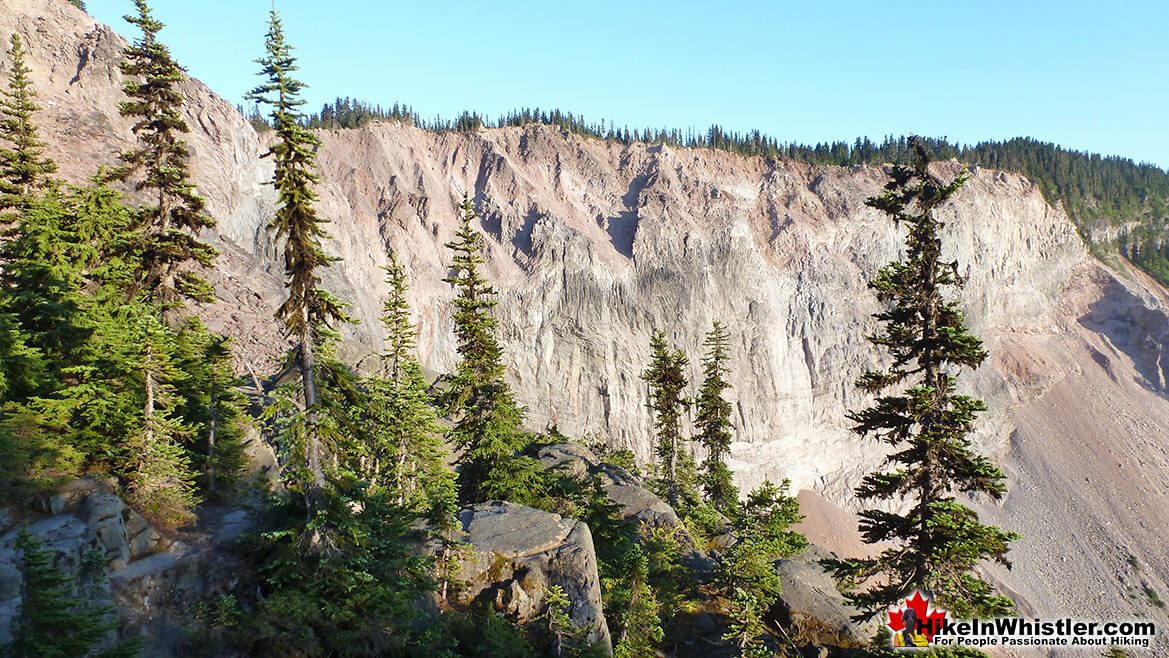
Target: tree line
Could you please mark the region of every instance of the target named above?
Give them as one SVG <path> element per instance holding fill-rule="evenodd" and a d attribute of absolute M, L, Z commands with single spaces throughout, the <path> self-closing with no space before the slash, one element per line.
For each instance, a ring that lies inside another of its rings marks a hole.
<path fill-rule="evenodd" d="M 1117 251 L 1120 246 L 1114 239 L 1095 244 L 1094 229 L 1113 224 L 1135 224 L 1122 232 L 1128 245 L 1135 240 L 1152 247 L 1131 252 L 1122 247 L 1120 253 L 1168 286 L 1169 261 L 1152 253 L 1164 244 L 1169 226 L 1169 173 L 1157 166 L 1125 158 L 1063 148 L 1055 144 L 1024 137 L 1000 141 L 992 140 L 965 145 L 942 138 L 916 137 L 926 143 L 934 159 L 955 159 L 969 166 L 979 166 L 1022 174 L 1037 183 L 1049 205 L 1061 204 L 1086 240 L 1100 256 Z M 590 122 L 583 117 L 556 109 L 524 108 L 492 118 L 466 110 L 452 120 L 438 116 L 426 120 L 408 106 L 397 103 L 387 109 L 348 97 L 338 98 L 304 119 L 305 127 L 335 129 L 363 127 L 374 121 L 395 121 L 437 132 L 471 132 L 484 128 L 519 127 L 531 124 L 553 126 L 571 133 L 623 144 L 641 143 L 724 150 L 742 155 L 834 166 L 912 164 L 914 156 L 907 136 L 889 136 L 876 143 L 866 136 L 855 140 L 805 144 L 781 141 L 758 130 L 729 131 L 716 124 L 703 131 L 691 129 L 614 126 L 613 122 Z M 270 128 L 257 109 L 238 108 L 259 131 Z"/>

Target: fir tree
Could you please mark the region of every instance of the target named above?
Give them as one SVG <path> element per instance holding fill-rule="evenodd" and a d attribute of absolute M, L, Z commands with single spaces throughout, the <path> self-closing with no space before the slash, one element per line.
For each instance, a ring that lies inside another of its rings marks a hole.
<path fill-rule="evenodd" d="M 368 410 L 371 422 L 367 428 L 370 439 L 361 474 L 377 488 L 385 489 L 401 506 L 421 512 L 427 511 L 432 502 L 449 499 L 444 490 L 454 488 L 454 482 L 444 460 L 445 451 L 440 439 L 443 429 L 437 422 L 420 365 L 412 353 L 415 327 L 410 320 L 410 307 L 405 296 L 408 286 L 404 271 L 391 248 L 387 253 L 390 294 L 386 302 L 383 323 L 387 332 L 387 349 L 383 356 L 390 372 L 389 378 L 370 378 L 367 383 L 369 394 Z"/>
<path fill-rule="evenodd" d="M 11 46 L 8 52 L 11 60 L 11 69 L 6 90 L 0 90 L 0 138 L 11 143 L 12 150 L 0 148 L 0 209 L 7 207 L 24 207 L 34 193 L 51 188 L 55 184 L 49 175 L 57 171 L 56 163 L 42 153 L 46 143 L 39 140 L 37 128 L 33 121 L 33 116 L 40 108 L 35 102 L 36 93 L 28 76 L 31 72 L 24 62 L 25 53 L 20 37 L 14 33 L 10 39 Z"/>
<path fill-rule="evenodd" d="M 633 545 L 626 559 L 628 579 L 628 603 L 620 615 L 620 625 L 621 629 L 614 646 L 614 654 L 616 658 L 653 658 L 658 654 L 653 647 L 664 639 L 664 634 L 660 618 L 660 606 L 655 593 L 649 582 L 649 561 L 640 545 Z"/>
<path fill-rule="evenodd" d="M 106 621 L 110 609 L 85 604 L 74 597 L 74 583 L 53 562 L 52 553 L 37 539 L 30 535 L 27 528 L 22 528 L 16 539 L 15 548 L 22 553 L 19 566 L 22 578 L 21 591 L 21 603 L 13 623 L 12 642 L 3 648 L 3 655 L 13 658 L 80 658 L 93 655 L 92 648 L 104 639 L 109 631 L 117 627 L 117 623 Z M 98 654 L 98 658 L 128 658 L 137 654 L 139 642 L 124 642 L 111 649 Z"/>
<path fill-rule="evenodd" d="M 696 400 L 698 439 L 707 452 L 702 479 L 707 501 L 724 514 L 729 513 L 738 501 L 738 492 L 733 483 L 732 474 L 725 462 L 732 438 L 730 416 L 732 407 L 722 394 L 731 386 L 725 379 L 728 335 L 721 323 L 716 321 L 705 339 L 706 354 L 703 360 L 704 378 Z"/>
<path fill-rule="evenodd" d="M 328 221 L 318 216 L 313 204 L 318 197 L 312 188 L 319 180 L 315 172 L 315 150 L 320 141 L 301 125 L 302 116 L 297 109 L 305 103 L 298 96 L 306 85 L 290 76 L 298 68 L 284 37 L 279 15 L 274 9 L 270 15 L 265 56 L 257 60 L 267 81 L 251 91 L 247 98 L 271 106 L 271 118 L 277 140 L 263 157 L 273 157 L 275 161 L 273 184 L 279 196 L 279 206 L 269 228 L 283 244 L 285 274 L 288 278 L 289 297 L 278 309 L 277 316 L 284 324 L 286 333 L 299 341 L 296 350 L 308 423 L 304 436 L 306 465 L 309 479 L 305 486 L 310 516 L 314 514 L 326 482 L 321 438 L 316 428 L 321 397 L 317 373 L 320 342 L 331 335 L 330 323 L 350 321 L 343 311 L 344 304 L 321 287 L 319 270 L 337 260 L 326 255 L 319 242 L 329 236 L 322 226 Z"/>
<path fill-rule="evenodd" d="M 980 340 L 969 333 L 957 302 L 944 300 L 942 288 L 960 284 L 957 263 L 941 262 L 940 222 L 934 212 L 967 180 L 963 175 L 946 184 L 931 173 L 924 143 L 915 139 L 910 142 L 917 156 L 914 167 L 894 166 L 885 193 L 865 203 L 909 227 L 905 258 L 885 266 L 870 285 L 890 308 L 876 316 L 885 326 L 869 340 L 889 350 L 894 362 L 885 370 L 866 372 L 857 383 L 866 393 L 879 394 L 893 386 L 904 386 L 899 394 L 879 396 L 874 406 L 849 414 L 859 435 L 873 435 L 895 449 L 886 462 L 895 468 L 867 475 L 855 493 L 863 500 L 909 499 L 910 508 L 903 514 L 874 509 L 862 512 L 860 527 L 865 542 L 891 544 L 877 558 L 849 560 L 835 564 L 838 577 L 855 583 L 880 574 L 883 578 L 849 597 L 863 611 L 873 615 L 919 588 L 931 593 L 957 617 L 1001 615 L 1012 607 L 1009 599 L 995 594 L 990 585 L 972 570 L 987 558 L 1006 564 L 1007 544 L 1018 536 L 980 523 L 975 512 L 955 500 L 954 493 L 985 493 L 997 500 L 1004 492 L 1002 471 L 972 449 L 969 437 L 976 414 L 986 408 L 980 400 L 954 393 L 956 369 L 978 366 L 986 356 Z"/>
<path fill-rule="evenodd" d="M 455 426 L 450 436 L 461 451 L 459 476 L 460 496 L 464 502 L 473 503 L 496 499 L 524 503 L 535 499 L 542 488 L 539 463 L 529 457 L 518 454 L 527 443 L 519 428 L 523 415 L 506 384 L 502 353 L 494 334 L 497 323 L 489 312 L 497 303 L 494 290 L 480 274 L 478 268 L 484 261 L 481 255 L 482 239 L 471 224 L 477 217 L 469 197 L 465 196 L 461 205 L 463 217 L 455 240 L 445 245 L 454 251 L 451 275 L 443 280 L 456 287 L 454 322 L 461 359 L 444 395 L 445 412 L 455 417 Z"/>
<path fill-rule="evenodd" d="M 156 205 L 142 208 L 138 228 L 132 239 L 132 247 L 138 255 L 144 276 L 141 286 L 152 300 L 170 305 L 182 297 L 213 302 L 213 295 L 207 282 L 192 272 L 179 270 L 184 263 L 193 261 L 205 267 L 210 265 L 218 251 L 196 238 L 201 229 L 213 226 L 215 222 L 204 212 L 205 200 L 195 192 L 188 168 L 190 150 L 180 135 L 190 130 L 182 115 L 184 97 L 177 88 L 183 79 L 184 69 L 175 62 L 166 46 L 155 37 L 165 25 L 152 17 L 145 0 L 135 0 L 138 16 L 127 15 L 125 19 L 142 30 L 142 37 L 125 48 L 121 71 L 130 79 L 124 84 L 124 92 L 129 99 L 119 105 L 120 114 L 137 119 L 132 128 L 141 145 L 120 154 L 125 165 L 111 173 L 111 178 L 124 179 L 141 170 L 142 176 L 135 189 L 151 191 Z"/>
<path fill-rule="evenodd" d="M 681 395 L 687 384 L 684 371 L 689 361 L 681 350 L 670 350 L 663 333 L 657 330 L 651 338 L 651 362 L 641 378 L 649 384 L 649 408 L 653 411 L 657 445 L 656 452 L 660 466 L 664 471 L 662 478 L 668 504 L 676 508 L 685 495 L 692 493 L 692 478 L 690 460 L 680 429 L 681 414 L 689 407 L 689 401 Z"/>
<path fill-rule="evenodd" d="M 236 387 L 239 382 L 232 369 L 231 339 L 210 334 L 197 318 L 189 318 L 176 337 L 175 355 L 179 368 L 188 378 L 175 388 L 181 403 L 181 415 L 190 425 L 193 436 L 190 444 L 202 475 L 202 486 L 208 495 L 214 494 L 220 485 L 229 485 L 235 482 L 246 463 L 243 444 L 248 400 Z"/>
<path fill-rule="evenodd" d="M 160 524 L 175 527 L 193 520 L 191 509 L 199 503 L 195 493 L 194 475 L 187 452 L 183 447 L 190 429 L 176 412 L 178 404 L 174 383 L 187 377 L 177 367 L 170 332 L 150 309 L 141 309 L 137 320 L 136 345 L 140 346 L 139 365 L 145 393 L 142 410 L 141 428 L 130 441 L 134 464 L 127 498 L 147 517 Z"/>

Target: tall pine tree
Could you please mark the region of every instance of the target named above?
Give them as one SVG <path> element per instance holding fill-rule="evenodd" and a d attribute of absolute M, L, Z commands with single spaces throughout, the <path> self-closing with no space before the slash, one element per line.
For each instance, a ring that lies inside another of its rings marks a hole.
<path fill-rule="evenodd" d="M 13 33 L 10 38 L 9 54 L 11 65 L 7 89 L 0 91 L 0 138 L 11 143 L 11 149 L 0 147 L 0 208 L 24 207 L 36 192 L 46 190 L 54 185 L 49 175 L 57 171 L 57 163 L 44 155 L 43 150 L 46 144 L 39 140 L 37 128 L 32 117 L 40 108 L 35 102 L 36 93 L 29 78 L 30 70 L 24 63 L 25 52 L 19 35 Z M 6 215 L 0 215 L 1 222 Z"/>
<path fill-rule="evenodd" d="M 142 288 L 153 301 L 171 305 L 183 297 L 212 302 L 213 296 L 208 283 L 195 273 L 180 269 L 183 264 L 193 261 L 205 267 L 210 265 L 218 251 L 196 238 L 201 229 L 213 226 L 215 222 L 204 212 L 205 200 L 196 193 L 189 172 L 190 151 L 180 135 L 190 131 L 182 115 L 184 97 L 178 89 L 185 70 L 175 62 L 166 46 L 156 39 L 164 24 L 153 18 L 145 0 L 135 0 L 138 16 L 126 15 L 125 19 L 142 30 L 142 36 L 125 49 L 122 71 L 128 78 L 123 91 L 129 99 L 119 105 L 120 114 L 136 119 L 132 129 L 141 144 L 120 154 L 124 164 L 112 173 L 112 178 L 125 179 L 141 170 L 142 176 L 135 188 L 154 196 L 155 205 L 141 208 L 138 228 L 132 238 L 132 247 L 138 256 L 143 273 Z"/>
<path fill-rule="evenodd" d="M 682 413 L 689 408 L 689 400 L 682 396 L 687 383 L 685 371 L 689 361 L 682 350 L 670 350 L 663 332 L 657 330 L 651 338 L 651 362 L 641 377 L 649 386 L 649 408 L 653 411 L 656 436 L 656 453 L 659 460 L 659 472 L 667 501 L 674 508 L 693 493 L 693 477 L 691 459 L 687 451 L 680 424 Z"/>
<path fill-rule="evenodd" d="M 867 475 L 855 493 L 863 500 L 907 500 L 910 508 L 902 514 L 872 508 L 861 513 L 860 529 L 866 542 L 889 544 L 876 558 L 848 560 L 834 564 L 838 576 L 850 582 L 867 581 L 868 587 L 849 596 L 861 610 L 874 615 L 919 588 L 934 594 L 939 604 L 960 618 L 1006 613 L 1012 604 L 972 570 L 988 558 L 1006 564 L 1008 545 L 1017 535 L 980 523 L 976 513 L 955 499 L 955 493 L 988 495 L 997 500 L 1004 492 L 1002 471 L 972 449 L 969 436 L 976 414 L 986 408 L 982 401 L 955 393 L 955 372 L 963 367 L 976 368 L 986 357 L 980 340 L 968 332 L 959 303 L 943 298 L 943 288 L 960 284 L 957 262 L 941 262 L 941 224 L 934 212 L 966 182 L 963 175 L 946 184 L 929 171 L 929 158 L 923 143 L 915 137 L 910 143 L 916 155 L 914 167 L 894 166 L 884 194 L 865 202 L 909 229 L 904 259 L 886 265 L 870 285 L 890 308 L 876 315 L 884 327 L 869 340 L 887 349 L 894 360 L 886 370 L 866 372 L 856 383 L 862 390 L 879 396 L 874 406 L 850 414 L 858 434 L 875 436 L 895 450 L 886 460 L 892 468 Z M 900 387 L 899 393 L 879 395 L 892 387 Z"/>
<path fill-rule="evenodd" d="M 387 349 L 383 356 L 390 376 L 367 379 L 369 417 L 367 454 L 363 456 L 363 474 L 375 487 L 386 490 L 397 503 L 417 513 L 430 513 L 435 503 L 450 499 L 455 484 L 444 459 L 445 450 L 441 440 L 442 428 L 437 422 L 420 364 L 413 354 L 415 325 L 410 321 L 410 307 L 406 299 L 407 284 L 405 272 L 391 248 L 388 252 L 387 281 L 390 285 L 383 323 L 387 332 Z"/>
<path fill-rule="evenodd" d="M 315 151 L 320 141 L 301 125 L 303 117 L 298 108 L 305 103 L 298 97 L 305 85 L 291 76 L 298 68 L 291 53 L 292 48 L 285 40 L 278 12 L 273 10 L 270 15 L 265 56 L 257 60 L 267 81 L 249 92 L 248 99 L 271 106 L 271 118 L 277 140 L 263 157 L 273 157 L 275 164 L 273 183 L 279 198 L 279 206 L 269 228 L 283 244 L 285 273 L 288 278 L 289 297 L 278 309 L 277 316 L 284 324 L 286 333 L 298 340 L 296 351 L 308 423 L 304 436 L 306 465 L 308 474 L 305 490 L 310 516 L 314 515 L 326 482 L 321 438 L 316 427 L 321 400 L 317 369 L 320 342 L 331 335 L 330 323 L 350 321 L 343 311 L 344 304 L 321 287 L 319 270 L 337 259 L 326 256 L 320 242 L 329 236 L 322 226 L 328 221 L 319 217 L 314 206 L 317 195 L 312 188 L 319 180 L 315 172 Z"/>
<path fill-rule="evenodd" d="M 497 323 L 489 312 L 497 303 L 494 290 L 480 274 L 482 238 L 472 225 L 477 218 L 469 197 L 465 196 L 460 207 L 463 213 L 456 239 L 446 245 L 454 254 L 450 275 L 443 280 L 456 287 L 454 321 L 460 359 L 455 373 L 451 377 L 443 399 L 446 412 L 455 418 L 455 426 L 450 436 L 461 451 L 459 476 L 460 496 L 464 502 L 475 503 L 493 499 L 526 502 L 534 499 L 542 490 L 539 463 L 529 457 L 518 454 L 528 442 L 519 429 L 523 412 L 515 402 L 506 381 L 501 349 L 494 334 Z"/>
<path fill-rule="evenodd" d="M 703 360 L 704 378 L 695 403 L 697 411 L 696 424 L 699 431 L 698 440 L 706 450 L 707 454 L 703 467 L 702 480 L 707 501 L 724 514 L 729 513 L 738 502 L 738 492 L 733 483 L 733 476 L 725 461 L 729 451 L 732 438 L 730 416 L 732 409 L 730 404 L 722 395 L 731 386 L 725 379 L 727 367 L 727 343 L 729 335 L 720 322 L 716 321 L 704 342 L 707 351 Z"/>

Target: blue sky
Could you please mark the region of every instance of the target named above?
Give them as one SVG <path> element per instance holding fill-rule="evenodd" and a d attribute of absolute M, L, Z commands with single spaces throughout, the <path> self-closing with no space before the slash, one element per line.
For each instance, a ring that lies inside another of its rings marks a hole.
<path fill-rule="evenodd" d="M 808 143 L 916 133 L 964 142 L 1028 136 L 1074 149 L 1123 156 L 1169 168 L 1169 2 L 898 1 L 702 2 L 695 1 L 487 2 L 384 2 L 279 0 L 287 38 L 296 50 L 309 111 L 340 95 L 380 104 L 407 103 L 425 117 L 453 117 L 466 108 L 494 117 L 520 107 L 555 108 L 633 128 L 670 127 L 703 131 L 713 123 L 738 132 L 757 128 L 784 141 Z M 189 72 L 235 103 L 254 85 L 271 3 L 258 0 L 153 0 L 154 14 L 168 25 L 159 35 Z M 121 17 L 134 9 L 131 0 L 85 0 L 90 13 L 132 39 L 136 34 Z"/>

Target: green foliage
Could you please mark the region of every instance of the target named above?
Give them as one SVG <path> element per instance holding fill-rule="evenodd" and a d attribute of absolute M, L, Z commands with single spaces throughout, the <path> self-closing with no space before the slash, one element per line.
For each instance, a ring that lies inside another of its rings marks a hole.
<path fill-rule="evenodd" d="M 752 492 L 734 519 L 735 542 L 723 552 L 717 575 L 718 588 L 730 602 L 731 618 L 729 629 L 722 639 L 733 640 L 744 658 L 772 655 L 761 638 L 766 628 L 764 619 L 768 610 L 775 604 L 781 589 L 775 561 L 795 555 L 809 545 L 804 536 L 787 528 L 803 519 L 796 499 L 783 493 L 791 485 L 786 479 L 780 489 L 768 480 Z"/>
<path fill-rule="evenodd" d="M 885 461 L 892 469 L 868 474 L 856 491 L 861 500 L 908 498 L 912 506 L 904 515 L 873 508 L 862 512 L 860 528 L 865 542 L 891 544 L 876 558 L 847 560 L 833 565 L 839 579 L 853 584 L 880 574 L 883 578 L 849 597 L 866 615 L 876 614 L 917 588 L 930 592 L 957 617 L 993 616 L 1010 610 L 1011 601 L 999 595 L 973 570 L 982 560 L 991 559 L 1007 564 L 1008 543 L 1018 536 L 980 523 L 975 512 L 955 501 L 953 492 L 984 493 L 998 499 L 1004 491 L 1002 471 L 972 450 L 968 436 L 976 413 L 986 408 L 981 401 L 954 393 L 955 379 L 951 372 L 963 366 L 977 367 L 986 356 L 980 340 L 968 333 L 958 303 L 943 300 L 942 287 L 959 284 L 957 264 L 940 262 L 941 243 L 934 211 L 966 181 L 963 176 L 945 185 L 928 172 L 929 159 L 923 143 L 913 142 L 918 157 L 914 167 L 894 166 L 885 194 L 866 203 L 909 227 L 905 259 L 885 266 L 870 285 L 890 308 L 876 316 L 884 328 L 869 340 L 887 349 L 893 358 L 887 370 L 866 372 L 856 383 L 862 390 L 878 396 L 891 386 L 904 386 L 902 394 L 879 396 L 874 406 L 849 414 L 859 435 L 873 435 L 895 450 Z"/>
<path fill-rule="evenodd" d="M 9 56 L 11 64 L 7 89 L 0 90 L 0 139 L 11 143 L 12 149 L 0 148 L 0 210 L 9 207 L 22 207 L 37 193 L 53 187 L 56 183 L 48 176 L 58 170 L 55 162 L 43 154 L 46 144 L 39 140 L 37 128 L 33 121 L 33 116 L 40 108 L 35 102 L 36 93 L 28 76 L 31 72 L 24 62 L 25 53 L 20 37 L 14 33 L 10 38 Z M 8 219 L 9 215 L 0 215 L 0 224 Z"/>
<path fill-rule="evenodd" d="M 766 646 L 761 636 L 768 630 L 763 618 L 771 604 L 760 600 L 758 596 L 741 588 L 734 588 L 729 612 L 730 620 L 727 631 L 721 639 L 733 641 L 741 658 L 770 658 L 775 654 Z"/>
<path fill-rule="evenodd" d="M 141 208 L 135 232 L 128 239 L 144 274 L 140 287 L 150 299 L 168 305 L 185 298 L 208 302 L 214 299 L 208 282 L 182 266 L 192 262 L 208 267 L 219 252 L 196 238 L 201 229 L 214 226 L 214 221 L 204 212 L 205 200 L 196 193 L 189 172 L 190 150 L 180 135 L 190 131 L 182 115 L 184 97 L 178 90 L 185 70 L 175 62 L 166 46 L 157 40 L 157 34 L 165 25 L 153 18 L 145 0 L 134 0 L 139 13 L 125 19 L 142 30 L 142 37 L 126 48 L 121 70 L 128 78 L 123 91 L 129 99 L 119 105 L 120 114 L 136 119 L 132 129 L 141 144 L 124 152 L 119 156 L 125 164 L 112 172 L 111 178 L 124 180 L 141 171 L 136 189 L 155 195 L 155 205 Z"/>
<path fill-rule="evenodd" d="M 411 606 L 430 585 L 430 561 L 414 554 L 403 539 L 414 516 L 378 494 L 370 494 L 358 483 L 340 481 L 321 499 L 315 515 L 306 525 L 303 499 L 294 496 L 275 499 L 265 531 L 248 553 L 255 558 L 264 596 L 233 641 L 265 655 L 342 656 L 395 655 L 406 647 L 410 626 L 417 613 Z"/>
<path fill-rule="evenodd" d="M 313 204 L 317 197 L 313 187 L 319 180 L 315 172 L 315 153 L 320 141 L 299 124 L 300 91 L 306 86 L 290 75 L 297 70 L 291 47 L 285 41 L 279 13 L 272 9 L 266 41 L 266 56 L 257 60 L 267 81 L 251 91 L 247 98 L 270 106 L 276 140 L 264 156 L 275 159 L 273 185 L 277 191 L 279 206 L 268 228 L 275 231 L 275 238 L 282 246 L 289 297 L 277 310 L 277 316 L 284 324 L 287 335 L 296 337 L 298 344 L 296 350 L 306 413 L 297 435 L 303 441 L 305 473 L 303 492 L 307 496 L 309 515 L 313 515 L 326 484 L 322 443 L 327 440 L 319 433 L 323 427 L 318 418 L 322 404 L 329 408 L 333 421 L 343 418 L 336 405 L 329 405 L 318 385 L 317 351 L 322 342 L 334 336 L 331 323 L 353 321 L 344 312 L 345 304 L 319 286 L 319 270 L 337 260 L 325 254 L 320 241 L 328 236 L 322 225 L 328 222 L 317 215 Z M 320 364 L 324 370 L 340 375 L 340 368 L 327 362 Z"/>
<path fill-rule="evenodd" d="M 21 603 L 13 622 L 11 643 L 0 648 L 0 653 L 8 658 L 80 658 L 91 655 L 94 646 L 105 639 L 110 631 L 118 627 L 116 622 L 108 621 L 113 612 L 110 608 L 97 606 L 74 596 L 75 583 L 53 564 L 53 554 L 37 539 L 30 535 L 26 526 L 17 536 L 15 548 L 22 553 L 19 568 L 22 576 Z M 99 658 L 117 658 L 137 655 L 141 642 L 130 641 L 98 654 Z"/>
<path fill-rule="evenodd" d="M 461 449 L 459 480 L 460 497 L 464 502 L 475 503 L 487 500 L 506 500 L 526 504 L 539 499 L 543 492 L 542 468 L 536 460 L 520 453 L 527 446 L 527 437 L 518 429 L 524 417 L 506 382 L 501 350 L 494 334 L 498 323 L 489 313 L 497 303 L 494 290 L 480 274 L 482 238 L 472 225 L 478 219 L 469 197 L 465 196 L 460 207 L 464 214 L 455 240 L 445 245 L 454 252 L 450 275 L 443 280 L 456 287 L 454 322 L 460 360 L 442 398 L 444 411 L 456 421 L 449 438 Z"/>
<path fill-rule="evenodd" d="M 689 361 L 682 350 L 670 350 L 663 332 L 656 330 L 651 339 L 651 362 L 641 377 L 649 386 L 649 407 L 654 414 L 654 424 L 656 435 L 656 454 L 659 460 L 660 488 L 664 490 L 666 500 L 672 507 L 679 509 L 682 503 L 692 504 L 697 502 L 694 480 L 693 465 L 680 429 L 681 414 L 689 408 L 689 400 L 682 396 L 687 383 L 685 371 Z"/>
<path fill-rule="evenodd" d="M 210 334 L 198 319 L 191 317 L 175 336 L 178 367 L 187 377 L 177 388 L 182 416 L 190 426 L 190 437 L 187 444 L 191 450 L 195 469 L 201 473 L 202 488 L 210 495 L 222 487 L 233 485 L 246 465 L 244 450 L 245 431 L 248 423 L 247 398 L 236 388 L 241 382 L 234 374 L 232 367 L 231 339 Z"/>
<path fill-rule="evenodd" d="M 732 474 L 725 462 L 732 438 L 730 416 L 732 409 L 730 404 L 722 395 L 731 386 L 725 379 L 726 369 L 728 334 L 720 322 L 716 321 L 712 329 L 707 335 L 704 344 L 707 350 L 703 360 L 704 379 L 695 402 L 697 417 L 695 423 L 699 430 L 698 440 L 708 452 L 703 465 L 704 472 L 701 477 L 706 500 L 716 509 L 725 514 L 731 511 L 738 501 L 738 491 L 733 482 Z"/>
<path fill-rule="evenodd" d="M 612 628 L 615 637 L 614 654 L 617 658 L 653 658 L 657 655 L 653 647 L 665 638 L 660 615 L 662 607 L 650 583 L 649 558 L 640 546 L 634 545 L 628 553 L 626 563 L 628 577 L 625 583 L 625 594 L 618 624 Z"/>
<path fill-rule="evenodd" d="M 387 281 L 390 285 L 390 296 L 386 302 L 383 323 L 387 332 L 387 349 L 383 356 L 390 376 L 368 378 L 365 383 L 368 394 L 366 433 L 368 440 L 361 446 L 359 474 L 379 491 L 384 491 L 404 507 L 432 517 L 452 513 L 441 509 L 455 496 L 454 477 L 445 464 L 446 450 L 441 440 L 443 428 L 438 424 L 421 367 L 413 354 L 415 327 L 410 318 L 410 307 L 405 297 L 408 287 L 404 271 L 391 248 L 388 254 Z"/>

